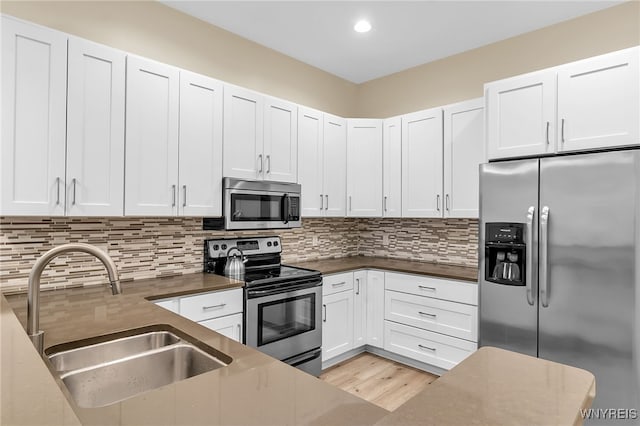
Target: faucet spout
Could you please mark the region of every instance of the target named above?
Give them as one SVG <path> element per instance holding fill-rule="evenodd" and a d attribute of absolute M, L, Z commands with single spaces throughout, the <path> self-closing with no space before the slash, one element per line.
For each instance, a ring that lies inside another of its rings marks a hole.
<path fill-rule="evenodd" d="M 120 284 L 119 277 L 115 263 L 105 252 L 94 246 L 88 244 L 78 243 L 71 243 L 56 247 L 48 251 L 36 261 L 29 275 L 28 286 L 27 317 L 27 333 L 40 354 L 43 354 L 44 332 L 39 329 L 39 309 L 40 281 L 44 268 L 55 258 L 62 254 L 73 252 L 82 252 L 93 255 L 103 263 L 107 271 L 113 296 L 122 292 Z"/>

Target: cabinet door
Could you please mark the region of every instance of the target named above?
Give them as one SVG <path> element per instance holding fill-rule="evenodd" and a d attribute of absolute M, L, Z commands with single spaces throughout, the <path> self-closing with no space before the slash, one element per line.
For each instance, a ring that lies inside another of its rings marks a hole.
<path fill-rule="evenodd" d="M 305 217 L 324 216 L 324 197 L 322 185 L 323 173 L 323 113 L 302 107 L 298 109 L 298 162 L 299 168 L 298 177 L 298 181 L 301 185 L 301 214 Z"/>
<path fill-rule="evenodd" d="M 402 117 L 402 217 L 442 217 L 443 204 L 442 189 L 442 135 L 442 109 L 436 108 L 406 115 Z"/>
<path fill-rule="evenodd" d="M 322 361 L 328 360 L 353 348 L 354 326 L 354 295 L 353 291 L 345 291 L 323 296 L 323 308 L 324 310 L 322 334 Z"/>
<path fill-rule="evenodd" d="M 67 216 L 123 216 L 124 187 L 125 87 L 125 53 L 111 48 L 71 37 L 68 46 L 67 151 Z"/>
<path fill-rule="evenodd" d="M 354 329 L 354 347 L 359 347 L 366 344 L 367 306 L 368 301 L 367 286 L 367 271 L 356 271 L 353 276 L 354 278 Z"/>
<path fill-rule="evenodd" d="M 444 192 L 445 202 L 444 217 L 478 218 L 479 214 L 479 165 L 484 162 L 484 98 L 477 99 L 452 105 L 444 109 Z"/>
<path fill-rule="evenodd" d="M 267 180 L 289 182 L 295 183 L 297 179 L 297 152 L 298 148 L 297 125 L 297 105 L 274 98 L 267 98 L 265 103 L 264 130 L 264 152 L 265 162 L 263 178 Z"/>
<path fill-rule="evenodd" d="M 127 63 L 125 177 L 125 215 L 169 216 L 177 214 L 178 156 L 178 143 L 179 71 L 171 66 L 128 55 Z"/>
<path fill-rule="evenodd" d="M 239 314 L 230 315 L 199 322 L 199 324 L 204 326 L 225 336 L 226 337 L 241 343 L 244 342 L 242 338 L 243 334 L 242 326 L 243 322 L 243 313 L 237 313 Z"/>
<path fill-rule="evenodd" d="M 326 216 L 335 217 L 344 217 L 346 214 L 346 179 L 347 157 L 347 141 L 346 120 L 329 114 L 324 114 L 324 123 L 323 168 L 323 189 L 325 198 L 324 209 Z"/>
<path fill-rule="evenodd" d="M 3 16 L 1 20 L 2 26 L 2 74 L 1 78 L 2 106 L 2 125 L 0 146 L 1 190 L 0 215 L 63 215 L 65 203 L 65 148 L 67 36 L 59 32 L 21 22 Z"/>
<path fill-rule="evenodd" d="M 382 120 L 372 119 L 348 119 L 347 140 L 347 216 L 356 217 L 382 217 Z"/>
<path fill-rule="evenodd" d="M 180 70 L 180 119 L 179 142 L 179 214 L 185 216 L 222 216 L 222 128 L 223 86 L 221 82 L 202 75 Z"/>
<path fill-rule="evenodd" d="M 262 96 L 257 93 L 234 86 L 226 85 L 224 90 L 223 165 L 223 176 L 245 179 L 257 179 L 262 178 L 265 168 L 265 160 L 263 152 L 263 126 L 264 100 Z"/>
<path fill-rule="evenodd" d="M 487 101 L 487 140 L 488 158 L 492 159 L 527 156 L 553 153 L 555 149 L 556 75 L 556 70 L 547 70 L 525 75 L 490 83 L 485 86 L 485 93 Z"/>
<path fill-rule="evenodd" d="M 640 53 L 640 48 L 633 48 L 569 64 L 558 69 L 558 111 L 559 127 L 558 131 L 559 151 L 568 151 L 640 144 L 640 99 L 639 88 L 640 82 L 638 65 Z"/>
<path fill-rule="evenodd" d="M 366 282 L 366 344 L 383 349 L 384 321 L 384 295 L 385 291 L 384 272 L 378 271 L 367 271 Z"/>
<path fill-rule="evenodd" d="M 383 217 L 400 217 L 402 213 L 401 197 L 402 193 L 401 179 L 402 179 L 401 167 L 402 163 L 401 130 L 401 117 L 396 117 L 384 120 L 383 125 Z"/>

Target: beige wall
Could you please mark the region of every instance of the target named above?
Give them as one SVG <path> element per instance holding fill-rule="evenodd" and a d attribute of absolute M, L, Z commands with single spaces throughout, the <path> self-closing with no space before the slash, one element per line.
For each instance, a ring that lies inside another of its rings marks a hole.
<path fill-rule="evenodd" d="M 358 89 L 356 110 L 361 117 L 383 118 L 482 96 L 484 83 L 633 46 L 640 45 L 640 1 L 630 2 L 483 47 L 361 84 Z"/>
<path fill-rule="evenodd" d="M 114 1 L 73 1 L 69 2 L 47 1 L 1 1 L 0 11 L 21 18 L 141 55 L 345 117 L 386 117 L 482 96 L 484 83 L 490 81 L 640 44 L 640 1 L 635 0 L 598 12 L 404 71 L 359 85 L 354 84 L 179 12 L 153 1 Z"/>
<path fill-rule="evenodd" d="M 275 96 L 342 116 L 355 115 L 354 105 L 357 85 L 347 81 L 182 13 L 154 1 L 115 1 L 1 1 L 0 7 L 1 12 L 117 48 Z"/>

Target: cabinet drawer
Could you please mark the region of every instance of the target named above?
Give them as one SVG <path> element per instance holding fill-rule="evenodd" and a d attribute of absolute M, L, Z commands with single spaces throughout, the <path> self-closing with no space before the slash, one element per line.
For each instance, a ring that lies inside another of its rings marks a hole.
<path fill-rule="evenodd" d="M 473 305 L 477 305 L 477 284 L 454 280 L 443 279 L 426 276 L 392 273 L 387 272 L 385 275 L 385 289 L 446 300 Z"/>
<path fill-rule="evenodd" d="M 386 290 L 385 295 L 385 319 L 412 326 L 472 341 L 477 341 L 477 307 L 468 305 L 421 296 Z"/>
<path fill-rule="evenodd" d="M 194 321 L 201 321 L 203 320 L 243 312 L 243 296 L 242 289 L 227 290 L 180 298 L 180 315 Z"/>
<path fill-rule="evenodd" d="M 477 349 L 477 344 L 463 340 L 396 323 L 385 321 L 384 349 L 388 351 L 445 369 L 450 369 L 463 360 Z"/>
<path fill-rule="evenodd" d="M 352 271 L 347 273 L 343 273 L 331 275 L 323 276 L 323 295 L 328 295 L 347 290 L 353 290 L 353 275 Z"/>

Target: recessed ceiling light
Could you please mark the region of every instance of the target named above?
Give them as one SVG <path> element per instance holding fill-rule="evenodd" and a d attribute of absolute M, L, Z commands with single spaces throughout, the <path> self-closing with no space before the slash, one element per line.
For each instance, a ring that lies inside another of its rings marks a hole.
<path fill-rule="evenodd" d="M 354 30 L 357 32 L 361 33 L 365 33 L 370 31 L 372 27 L 369 21 L 365 20 L 359 20 L 354 26 Z"/>

